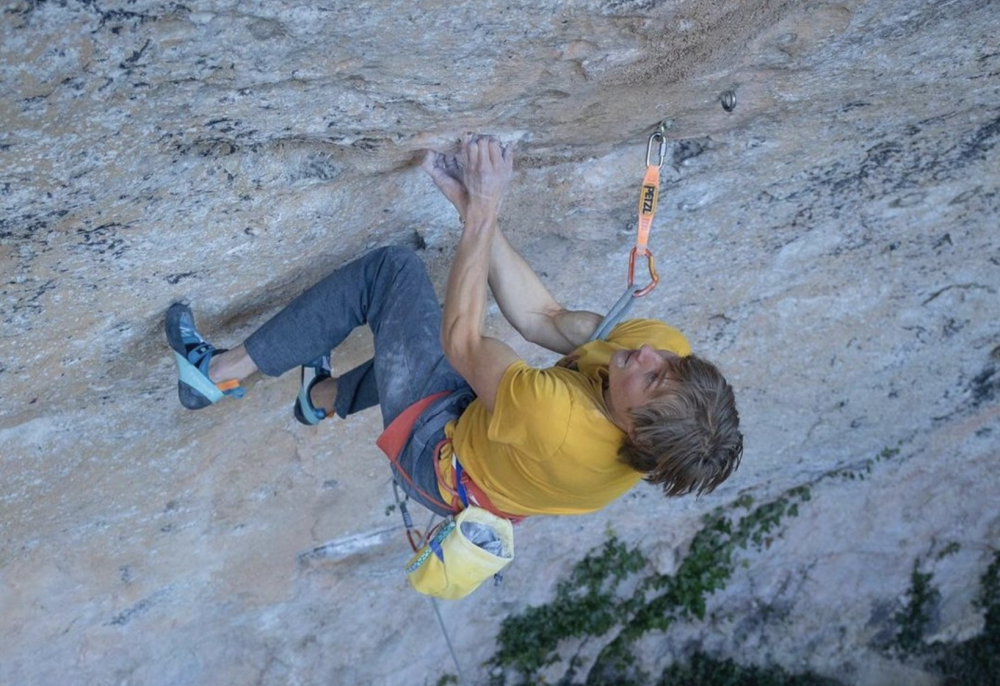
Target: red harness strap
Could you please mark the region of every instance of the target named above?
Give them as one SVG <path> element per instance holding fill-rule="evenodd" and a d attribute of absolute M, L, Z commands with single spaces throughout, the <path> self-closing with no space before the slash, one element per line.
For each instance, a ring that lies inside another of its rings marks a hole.
<path fill-rule="evenodd" d="M 394 462 L 396 462 L 412 432 L 413 427 L 421 414 L 426 409 L 435 401 L 447 395 L 449 391 L 442 391 L 422 399 L 414 403 L 401 412 L 390 424 L 379 437 L 376 441 L 376 445 Z"/>
<path fill-rule="evenodd" d="M 479 485 L 474 482 L 466 470 L 453 469 L 453 483 L 445 485 L 445 489 L 451 496 L 450 506 L 460 512 L 464 506 L 458 493 L 457 477 L 461 473 L 461 482 L 471 503 L 497 516 L 508 520 L 515 524 L 522 522 L 525 516 L 512 515 L 501 510 L 494 505 Z M 437 474 L 439 483 L 446 484 L 440 471 L 440 460 L 436 458 L 445 443 L 451 443 L 450 439 L 445 439 L 439 443 L 436 449 L 435 469 Z M 457 455 L 452 465 L 458 465 Z"/>
<path fill-rule="evenodd" d="M 397 471 L 416 492 L 429 501 L 441 501 L 440 495 L 427 493 L 413 482 L 412 478 L 399 466 L 399 458 L 412 432 L 413 427 L 423 412 L 437 400 L 447 395 L 449 391 L 443 391 L 417 401 L 405 409 L 393 420 L 376 441 L 376 445 L 381 449 L 395 466 Z M 435 452 L 435 466 L 440 448 L 440 443 Z"/>
<path fill-rule="evenodd" d="M 414 490 L 421 494 L 424 498 L 433 501 L 441 501 L 440 494 L 428 494 L 417 486 L 410 476 L 399 466 L 399 457 L 408 441 L 414 426 L 422 413 L 437 400 L 447 395 L 449 391 L 442 391 L 415 402 L 398 415 L 377 439 L 376 444 L 387 456 L 396 467 L 398 472 Z M 467 473 L 463 471 L 463 484 L 478 506 L 515 523 L 520 522 L 524 517 L 509 515 L 496 508 L 482 489 L 474 483 Z M 437 444 L 434 451 L 434 466 L 438 481 L 452 497 L 449 504 L 455 513 L 462 511 L 462 505 L 453 483 L 447 485 L 442 478 L 439 465 L 441 448 L 446 444 L 451 443 L 450 439 L 444 439 Z"/>

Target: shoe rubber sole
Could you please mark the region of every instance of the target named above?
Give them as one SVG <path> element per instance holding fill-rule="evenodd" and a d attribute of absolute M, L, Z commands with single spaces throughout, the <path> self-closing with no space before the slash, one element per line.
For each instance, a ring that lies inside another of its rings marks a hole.
<path fill-rule="evenodd" d="M 178 396 L 181 403 L 185 408 L 195 410 L 208 407 L 224 397 L 224 393 L 204 374 L 187 359 L 187 350 L 184 340 L 186 332 L 196 333 L 193 314 L 188 306 L 176 302 L 167 310 L 165 326 L 167 341 L 173 351 L 178 373 Z"/>
<path fill-rule="evenodd" d="M 314 407 L 309 396 L 311 389 L 315 383 L 329 377 L 329 373 L 323 367 L 323 360 L 307 365 L 303 365 L 300 369 L 300 390 L 293 409 L 296 420 L 307 426 L 314 426 L 327 417 L 326 413 Z"/>

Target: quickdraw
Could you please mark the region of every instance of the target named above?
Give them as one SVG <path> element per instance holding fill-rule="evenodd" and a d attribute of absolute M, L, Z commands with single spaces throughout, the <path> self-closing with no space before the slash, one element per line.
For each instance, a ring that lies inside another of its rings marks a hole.
<path fill-rule="evenodd" d="M 660 170 L 666 158 L 666 140 L 665 131 L 668 123 L 664 122 L 648 139 L 646 157 L 646 171 L 643 178 L 640 192 L 636 242 L 630 253 L 628 269 L 628 286 L 633 287 L 636 258 L 641 254 L 646 258 L 650 277 L 649 283 L 644 287 L 634 292 L 633 297 L 641 297 L 651 292 L 660 281 L 655 269 L 655 263 L 652 253 L 648 247 L 648 240 L 657 208 L 660 182 Z M 657 163 L 653 163 L 652 158 L 655 146 L 658 142 Z"/>
<path fill-rule="evenodd" d="M 596 340 L 605 338 L 631 307 L 635 299 L 646 295 L 654 289 L 660 280 L 656 271 L 654 257 L 648 246 L 649 237 L 657 208 L 660 182 L 660 170 L 665 162 L 667 145 L 666 132 L 672 125 L 671 120 L 664 120 L 650 136 L 648 140 L 645 160 L 646 168 L 640 191 L 636 241 L 630 252 L 628 264 L 628 280 L 625 292 L 609 312 L 593 335 L 590 340 Z M 640 255 L 646 259 L 650 280 L 644 287 L 635 286 L 635 266 Z M 656 158 L 655 164 L 653 158 L 655 152 Z"/>
<path fill-rule="evenodd" d="M 426 537 L 415 527 L 410 513 L 406 504 L 409 499 L 408 494 L 400 494 L 400 487 L 397 479 L 393 479 L 393 489 L 396 502 L 402 516 L 407 537 L 410 545 L 414 552 L 418 552 L 425 542 L 430 537 L 431 531 Z"/>

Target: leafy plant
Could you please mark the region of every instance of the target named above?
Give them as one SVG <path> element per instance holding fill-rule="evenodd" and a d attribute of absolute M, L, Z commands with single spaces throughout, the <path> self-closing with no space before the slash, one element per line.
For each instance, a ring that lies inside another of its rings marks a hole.
<path fill-rule="evenodd" d="M 946 686 L 1000 686 L 1000 550 L 994 554 L 993 561 L 981 578 L 979 592 L 973 605 L 984 612 L 985 625 L 981 634 L 960 644 L 943 650 L 936 661 L 935 666 L 944 676 Z"/>
<path fill-rule="evenodd" d="M 489 662 L 492 686 L 505 686 L 512 673 L 522 685 L 547 683 L 539 672 L 562 661 L 566 668 L 556 684 L 570 686 L 583 666 L 582 649 L 592 641 L 602 641 L 597 658 L 584 676 L 586 686 L 776 686 L 840 686 L 836 681 L 810 673 L 790 674 L 778 666 L 745 666 L 728 659 L 719 660 L 698 651 L 682 664 L 669 666 L 657 679 L 638 670 L 634 656 L 634 643 L 649 631 L 666 631 L 676 620 L 704 619 L 711 594 L 725 587 L 738 565 L 737 551 L 767 546 L 787 516 L 797 516 L 800 505 L 812 498 L 808 486 L 794 488 L 775 500 L 757 506 L 749 494 L 707 515 L 674 574 L 661 574 L 651 569 L 641 551 L 610 535 L 603 545 L 589 552 L 557 586 L 553 601 L 504 619 L 498 638 L 498 649 Z M 985 630 L 973 639 L 951 646 L 928 646 L 923 638 L 940 598 L 931 573 L 920 572 L 920 561 L 915 560 L 904 607 L 895 614 L 896 634 L 893 643 L 899 657 L 918 658 L 926 667 L 931 656 L 946 686 L 1000 686 L 1000 551 L 983 576 L 974 606 L 984 612 Z M 821 477 L 862 478 L 880 461 L 893 459 L 900 449 L 888 448 L 862 465 L 861 470 L 837 470 Z M 559 652 L 568 638 L 581 641 L 576 654 L 564 659 Z M 957 553 L 962 545 L 952 541 L 935 556 L 938 561 Z"/>
<path fill-rule="evenodd" d="M 927 625 L 930 621 L 933 608 L 940 600 L 940 592 L 930 584 L 933 577 L 932 573 L 921 573 L 915 560 L 911 577 L 911 585 L 906 594 L 908 599 L 906 606 L 902 611 L 896 613 L 895 617 L 898 629 L 894 643 L 895 647 L 903 654 L 915 654 L 923 647 L 923 638 Z"/>
<path fill-rule="evenodd" d="M 638 572 L 646 567 L 647 561 L 637 548 L 629 548 L 611 534 L 600 549 L 593 550 L 577 563 L 568 578 L 558 583 L 554 600 L 546 605 L 529 608 L 521 615 L 505 618 L 497 639 L 500 647 L 492 660 L 495 665 L 515 668 L 525 679 L 559 658 L 556 650 L 561 640 L 583 636 L 602 636 L 614 626 L 625 611 L 623 606 L 626 601 L 617 595 L 618 586 L 630 575 Z"/>
<path fill-rule="evenodd" d="M 665 670 L 660 677 L 657 686 L 839 686 L 839 682 L 807 672 L 800 674 L 791 674 L 779 666 L 742 666 L 729 659 L 718 660 L 701 653 L 696 653 L 684 664 L 672 665 Z"/>
<path fill-rule="evenodd" d="M 953 541 L 943 548 L 939 554 L 938 552 L 937 559 L 941 560 L 951 555 L 958 553 L 961 549 L 961 544 L 957 542 Z"/>
<path fill-rule="evenodd" d="M 526 685 L 534 682 L 539 670 L 560 660 L 558 649 L 563 640 L 571 638 L 595 639 L 614 634 L 604 645 L 587 677 L 587 685 L 647 683 L 647 676 L 635 671 L 632 645 L 646 632 L 666 629 L 678 619 L 705 618 L 708 596 L 723 588 L 735 570 L 734 554 L 742 548 L 763 546 L 784 517 L 797 515 L 799 503 L 810 500 L 809 488 L 800 487 L 771 502 L 754 507 L 753 499 L 746 495 L 728 509 L 721 508 L 706 516 L 686 555 L 674 575 L 661 574 L 651 570 L 639 549 L 628 547 L 613 536 L 577 564 L 567 580 L 560 582 L 553 601 L 504 620 L 498 638 L 499 649 L 489 663 L 501 674 L 512 668 Z M 630 594 L 620 594 L 622 582 L 632 574 L 641 574 Z M 569 683 L 575 675 L 579 660 L 572 657 L 562 683 Z M 733 510 L 749 510 L 738 519 Z M 498 684 L 505 683 L 502 675 L 494 680 Z"/>

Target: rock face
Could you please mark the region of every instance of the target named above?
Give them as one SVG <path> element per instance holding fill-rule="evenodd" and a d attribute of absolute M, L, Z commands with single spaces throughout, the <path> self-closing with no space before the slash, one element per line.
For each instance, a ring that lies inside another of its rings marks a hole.
<path fill-rule="evenodd" d="M 644 486 L 598 515 L 529 521 L 517 529 L 518 557 L 504 585 L 440 607 L 467 681 L 480 684 L 502 617 L 548 598 L 556 579 L 611 528 L 669 566 L 684 550 L 705 511 L 750 492 L 761 501 L 799 484 L 812 484 L 813 498 L 711 603 L 712 619 L 647 638 L 646 666 L 653 669 L 682 654 L 689 641 L 743 660 L 805 667 L 859 684 L 898 683 L 903 669 L 880 650 L 916 562 L 942 591 L 929 632 L 943 642 L 975 634 L 981 621 L 969 602 L 1000 536 L 998 456 L 1000 441 L 1000 162 L 1000 11 L 992 0 L 786 1 L 387 2 L 64 2 L 7 2 L 0 12 L 0 254 L 3 286 L 0 302 L 0 684 L 421 684 L 456 671 L 430 603 L 409 590 L 401 570 L 408 551 L 394 512 L 388 471 L 372 440 L 382 424 L 376 412 L 305 430 L 290 415 L 297 380 L 258 378 L 244 399 L 192 413 L 178 406 L 161 317 L 171 301 L 189 299 L 209 339 L 231 347 L 324 272 L 378 244 L 410 244 L 424 256 L 436 285 L 443 285 L 458 226 L 454 213 L 411 162 L 424 147 L 447 148 L 467 129 L 519 141 L 519 174 L 505 207 L 504 228 L 564 303 L 605 312 L 622 291 L 648 134 L 664 119 L 673 120 L 652 246 L 663 283 L 633 311 L 677 324 L 702 354 L 719 362 L 736 387 L 747 439 L 744 464 L 727 486 L 699 500 L 666 501 Z M 518 341 L 495 310 L 488 326 L 538 365 L 553 358 Z M 370 342 L 362 331 L 334 356 L 338 370 L 363 361 Z M 889 448 L 864 481 L 832 478 L 840 470 L 857 470 Z M 724 91 L 736 93 L 731 113 L 719 104 Z"/>

